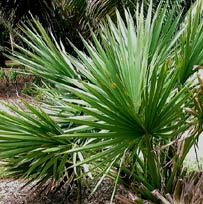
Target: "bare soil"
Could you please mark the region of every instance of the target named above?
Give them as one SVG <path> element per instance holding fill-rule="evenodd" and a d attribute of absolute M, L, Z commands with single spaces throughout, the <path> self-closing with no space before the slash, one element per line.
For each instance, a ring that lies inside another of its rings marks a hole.
<path fill-rule="evenodd" d="M 46 195 L 40 194 L 39 189 L 31 189 L 32 185 L 21 188 L 26 182 L 22 180 L 0 179 L 0 203 L 3 204 L 79 204 L 78 193 L 76 186 L 73 186 L 69 194 L 66 187 L 62 188 L 59 192 L 50 192 Z M 109 204 L 112 192 L 114 187 L 113 183 L 110 179 L 106 179 L 101 185 L 92 197 L 89 197 L 91 191 L 95 185 L 95 183 L 92 183 L 89 188 L 82 188 L 81 195 L 81 204 Z M 125 197 L 132 198 L 132 194 L 126 189 L 120 185 L 117 190 L 116 197 L 124 195 Z M 122 204 L 119 200 L 115 198 L 113 202 L 115 204 Z"/>
<path fill-rule="evenodd" d="M 15 80 L 11 80 L 7 77 L 3 78 L 5 79 L 0 79 L 0 99 L 6 99 L 13 98 L 15 99 L 16 97 L 23 96 L 23 95 L 22 91 L 25 85 L 28 84 L 32 83 L 34 76 L 28 76 L 30 75 L 25 76 L 25 75 L 18 74 Z"/>

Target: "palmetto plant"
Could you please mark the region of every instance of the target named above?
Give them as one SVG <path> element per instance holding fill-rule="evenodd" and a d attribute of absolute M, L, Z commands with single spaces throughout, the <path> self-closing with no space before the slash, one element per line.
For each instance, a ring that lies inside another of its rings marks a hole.
<path fill-rule="evenodd" d="M 10 158 L 9 160 L 8 168 L 10 167 L 11 174 L 14 178 L 18 178 L 23 175 L 25 177 L 29 177 L 31 181 L 38 179 L 40 180 L 36 185 L 41 185 L 45 183 L 48 179 L 49 181 L 46 187 L 46 190 L 49 190 L 53 187 L 60 184 L 55 183 L 62 178 L 63 173 L 71 155 L 67 154 L 57 156 L 57 152 L 51 154 L 46 152 L 46 146 L 53 147 L 63 144 L 62 140 L 59 140 L 55 138 L 56 135 L 60 135 L 62 131 L 58 125 L 54 121 L 49 118 L 49 116 L 39 109 L 40 110 L 35 109 L 26 102 L 24 101 L 24 105 L 23 109 L 19 106 L 12 106 L 8 107 L 11 112 L 15 112 L 15 115 L 2 112 L 1 111 L 2 117 L 7 125 L 8 126 L 3 125 L 1 128 L 1 156 L 4 157 Z M 74 177 L 74 173 L 73 170 L 71 175 L 69 175 L 68 182 L 71 182 Z M 22 147 L 17 150 L 15 146 Z M 70 141 L 69 146 L 73 145 Z M 28 111 L 25 114 L 25 108 Z M 54 143 L 58 143 L 58 145 L 54 145 Z M 32 130 L 30 129 L 32 126 Z"/>
<path fill-rule="evenodd" d="M 134 21 L 129 11 L 125 11 L 125 19 L 123 19 L 117 11 L 117 25 L 108 16 L 106 24 L 101 25 L 101 31 L 98 36 L 92 33 L 93 43 L 82 39 L 86 50 L 85 53 L 73 46 L 78 57 L 74 57 L 67 53 L 62 43 L 57 43 L 54 37 L 50 38 L 38 21 L 34 20 L 34 24 L 24 25 L 21 29 L 24 33 L 21 39 L 30 47 L 29 51 L 20 46 L 16 45 L 16 51 L 11 58 L 30 68 L 31 72 L 46 78 L 54 84 L 55 88 L 47 89 L 47 94 L 52 100 L 47 113 L 37 109 L 25 103 L 28 112 L 10 107 L 18 116 L 9 115 L 4 112 L 0 115 L 0 140 L 1 158 L 7 161 L 12 170 L 33 180 L 42 178 L 42 181 L 46 181 L 51 177 L 54 182 L 61 179 L 61 171 L 67 161 L 70 165 L 67 169 L 76 168 L 75 173 L 80 172 L 79 177 L 89 175 L 99 175 L 100 177 L 95 189 L 107 175 L 115 179 L 115 183 L 122 182 L 131 187 L 143 198 L 159 204 L 159 199 L 172 193 L 179 178 L 183 175 L 182 166 L 185 156 L 198 137 L 201 132 L 201 117 L 197 117 L 192 108 L 196 103 L 196 96 L 190 92 L 200 85 L 192 81 L 192 77 L 195 72 L 194 66 L 203 64 L 203 45 L 200 40 L 203 38 L 202 3 L 198 1 L 187 15 L 186 19 L 180 25 L 180 16 L 174 17 L 172 13 L 165 22 L 167 10 L 160 5 L 152 16 L 152 1 L 150 4 L 145 19 L 143 7 L 138 5 Z M 197 109 L 197 113 L 201 112 Z"/>
<path fill-rule="evenodd" d="M 62 40 L 65 46 L 67 51 L 72 51 L 71 47 L 66 39 L 68 35 L 68 37 L 74 45 L 82 49 L 83 45 L 80 38 L 78 33 L 82 34 L 85 39 L 90 38 L 90 25 L 92 29 L 97 30 L 98 26 L 101 21 L 107 14 L 113 18 L 115 23 L 116 15 L 115 16 L 116 7 L 123 17 L 124 13 L 124 8 L 128 8 L 132 13 L 136 7 L 136 4 L 141 1 L 135 0 L 90 0 L 53 0 L 49 1 L 41 0 L 34 1 L 22 0 L 1 0 L 0 5 L 1 18 L 5 22 L 3 23 L 4 29 L 9 27 L 9 32 L 12 33 L 11 38 L 13 38 L 16 30 L 20 22 L 25 21 L 30 17 L 30 13 L 35 17 L 39 19 L 46 31 L 47 31 L 51 28 L 54 35 L 58 40 Z M 177 14 L 178 13 L 183 11 L 182 17 L 185 13 L 189 8 L 191 4 L 194 0 L 190 1 L 184 0 L 169 0 L 169 2 L 167 10 L 170 10 L 175 5 Z M 147 12 L 147 8 L 150 2 L 149 0 L 143 1 L 144 9 L 145 13 Z M 155 10 L 159 3 L 160 2 L 155 0 L 153 3 L 153 11 Z M 163 1 L 163 5 L 168 1 Z M 15 39 L 9 39 L 12 41 Z"/>
<path fill-rule="evenodd" d="M 51 29 L 57 39 L 62 41 L 68 51 L 71 52 L 72 48 L 66 38 L 68 35 L 70 40 L 78 47 L 82 48 L 82 42 L 79 36 L 79 33 L 83 35 L 85 39 L 90 37 L 90 24 L 92 29 L 96 30 L 100 21 L 104 18 L 106 14 L 113 16 L 115 16 L 115 12 L 116 8 L 120 1 L 116 0 L 109 0 L 105 1 L 101 0 L 97 1 L 87 0 L 52 0 L 48 2 L 44 0 L 33 1 L 21 0 L 2 0 L 0 3 L 0 12 L 5 14 L 0 16 L 4 23 L 3 25 L 6 30 L 9 24 L 9 31 L 14 33 L 18 27 L 18 24 L 22 22 L 26 22 L 30 15 L 31 14 L 40 21 L 47 32 Z"/>

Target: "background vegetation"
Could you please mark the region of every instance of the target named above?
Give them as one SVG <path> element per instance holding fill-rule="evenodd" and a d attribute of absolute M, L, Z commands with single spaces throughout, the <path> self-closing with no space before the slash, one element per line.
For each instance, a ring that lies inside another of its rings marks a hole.
<path fill-rule="evenodd" d="M 115 10 L 118 9 L 123 17 L 124 13 L 124 8 L 128 8 L 133 13 L 137 3 L 142 3 L 137 0 L 129 0 L 125 1 L 113 0 L 98 1 L 90 0 L 53 0 L 49 1 L 41 0 L 34 1 L 22 0 L 2 0 L 0 3 L 0 31 L 1 35 L 0 39 L 1 57 L 3 52 L 5 52 L 5 47 L 13 47 L 13 41 L 17 41 L 19 44 L 19 39 L 16 37 L 15 32 L 20 32 L 18 25 L 22 22 L 26 22 L 30 18 L 30 14 L 39 19 L 46 31 L 50 31 L 51 30 L 57 40 L 61 40 L 69 53 L 72 53 L 73 50 L 68 41 L 68 38 L 77 48 L 83 49 L 84 47 L 80 37 L 79 33 L 86 39 L 90 37 L 90 29 L 97 30 L 99 24 L 106 15 L 109 15 L 115 22 Z M 169 0 L 168 10 L 171 10 L 174 6 L 177 13 L 182 12 L 183 17 L 192 4 L 195 0 L 181 0 L 177 1 L 173 0 Z M 144 0 L 145 14 L 150 1 Z M 153 1 L 153 6 L 154 12 L 160 1 Z M 5 66 L 5 63 L 1 59 L 1 66 Z M 163 2 L 162 6 L 167 2 Z"/>

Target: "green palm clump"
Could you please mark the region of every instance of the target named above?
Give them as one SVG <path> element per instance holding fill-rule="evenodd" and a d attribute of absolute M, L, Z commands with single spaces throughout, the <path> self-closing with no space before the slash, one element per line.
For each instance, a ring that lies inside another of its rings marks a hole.
<path fill-rule="evenodd" d="M 46 94 L 48 102 L 45 106 L 46 113 L 42 110 L 25 103 L 28 111 L 18 109 L 10 106 L 15 115 L 2 112 L 0 116 L 0 147 L 1 151 L 0 158 L 5 160 L 13 173 L 17 176 L 23 176 L 34 180 L 38 179 L 40 184 L 51 180 L 51 186 L 62 179 L 62 174 L 65 168 L 69 172 L 73 172 L 76 178 L 97 176 L 100 178 L 95 189 L 106 176 L 113 178 L 116 184 L 120 182 L 135 190 L 141 199 L 156 203 L 168 201 L 172 203 L 174 190 L 177 183 L 185 174 L 182 167 L 183 162 L 189 150 L 196 142 L 202 130 L 201 123 L 202 106 L 201 97 L 201 77 L 197 83 L 194 79 L 198 69 L 203 62 L 203 40 L 202 2 L 197 1 L 187 14 L 182 24 L 181 16 L 174 16 L 172 12 L 168 15 L 166 6 L 159 5 L 154 15 L 151 2 L 145 17 L 143 6 L 138 6 L 134 19 L 126 9 L 124 20 L 117 11 L 117 24 L 113 23 L 110 17 L 101 26 L 101 32 L 97 35 L 92 32 L 92 42 L 82 38 L 85 48 L 85 53 L 73 46 L 78 58 L 67 53 L 62 43 L 57 43 L 54 37 L 50 38 L 40 24 L 33 18 L 34 24 L 20 28 L 24 34 L 21 39 L 30 47 L 30 51 L 16 44 L 16 51 L 11 58 L 29 68 L 31 72 L 45 78 L 54 84 L 54 88 L 47 87 Z M 199 90 L 198 94 L 193 90 Z M 111 201 L 115 193 L 115 187 Z"/>

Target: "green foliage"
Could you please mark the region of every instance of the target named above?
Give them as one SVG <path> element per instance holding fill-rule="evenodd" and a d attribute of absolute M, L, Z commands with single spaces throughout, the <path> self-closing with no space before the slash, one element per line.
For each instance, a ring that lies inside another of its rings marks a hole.
<path fill-rule="evenodd" d="M 40 77 L 33 76 L 33 77 L 30 81 L 25 83 L 21 91 L 21 92 L 23 95 L 35 97 L 40 98 L 42 97 L 41 93 L 37 87 L 38 87 L 38 86 L 42 88 L 44 85 Z"/>
<path fill-rule="evenodd" d="M 0 72 L 0 80 L 5 80 L 7 84 L 11 83 L 15 83 L 17 80 L 17 76 L 19 75 L 19 71 L 15 70 L 17 69 L 12 69 L 12 68 L 10 69 L 1 69 Z"/>
<path fill-rule="evenodd" d="M 57 186 L 63 178 L 64 171 L 77 160 L 82 160 L 83 157 L 81 153 L 76 154 L 62 153 L 60 148 L 67 150 L 77 145 L 76 141 L 72 140 L 60 139 L 60 136 L 63 132 L 59 124 L 56 123 L 44 112 L 40 108 L 36 109 L 28 103 L 22 100 L 24 106 L 13 106 L 4 104 L 10 111 L 15 113 L 15 115 L 1 111 L 1 121 L 6 123 L 7 126 L 1 124 L 0 132 L 1 142 L 1 158 L 5 158 L 7 169 L 10 173 L 9 175 L 15 178 L 18 178 L 22 176 L 30 179 L 28 183 L 31 181 L 38 180 L 36 185 L 41 186 L 47 183 L 46 190 L 49 191 L 53 186 Z M 81 173 L 76 170 L 68 171 L 67 176 L 69 184 L 71 184 L 76 174 Z M 21 148 L 17 150 L 17 146 Z M 84 169 L 88 169 L 86 165 Z"/>
<path fill-rule="evenodd" d="M 201 65 L 203 45 L 198 39 L 202 39 L 202 3 L 198 0 L 196 5 L 187 15 L 182 24 L 181 15 L 174 17 L 174 12 L 167 14 L 167 6 L 162 8 L 160 3 L 154 14 L 152 2 L 150 4 L 145 17 L 144 12 L 144 7 L 137 7 L 134 19 L 128 10 L 124 12 L 125 18 L 121 18 L 120 12 L 116 12 L 117 24 L 108 16 L 107 22 L 101 25 L 101 31 L 98 35 L 92 32 L 92 42 L 88 41 L 81 37 L 85 48 L 85 53 L 72 45 L 77 54 L 77 58 L 67 53 L 62 43 L 57 43 L 54 37 L 50 38 L 39 22 L 33 19 L 34 24 L 24 25 L 21 29 L 24 34 L 18 36 L 30 47 L 30 51 L 18 45 L 14 54 L 10 58 L 29 68 L 31 72 L 50 81 L 55 86 L 51 88 L 47 87 L 47 99 L 51 99 L 47 105 L 47 113 L 24 102 L 28 111 L 9 106 L 16 115 L 11 115 L 2 111 L 0 117 L 0 158 L 5 159 L 16 176 L 26 176 L 32 180 L 39 179 L 43 183 L 51 179 L 51 185 L 61 180 L 63 167 L 68 162 L 68 171 L 76 173 L 80 177 L 96 175 L 101 177 L 95 188 L 96 189 L 106 175 L 115 179 L 115 185 L 121 181 L 140 194 L 142 199 L 146 199 L 159 204 L 158 199 L 172 193 L 178 180 L 184 175 L 182 168 L 183 162 L 188 152 L 199 136 L 202 131 L 202 82 L 200 78 L 198 83 L 191 81 L 194 73 L 191 69 L 195 65 Z M 9 125 L 5 127 L 5 123 Z"/>
<path fill-rule="evenodd" d="M 177 66 L 180 70 L 179 77 L 180 82 L 183 83 L 196 71 L 196 69 L 195 65 L 202 65 L 203 63 L 202 41 L 203 36 L 202 34 L 203 30 L 202 13 L 202 5 L 201 5 L 194 7 L 194 9 L 190 11 L 186 20 L 187 21 L 187 25 L 185 30 L 181 37 L 179 45 L 178 52 L 180 52 L 177 56 L 176 62 Z"/>
<path fill-rule="evenodd" d="M 124 16 L 124 10 L 129 9 L 133 14 L 137 4 L 141 2 L 137 0 L 93 0 L 89 1 L 85 0 L 53 0 L 49 1 L 41 0 L 32 1 L 12 0 L 4 1 L 0 2 L 0 25 L 3 26 L 1 34 L 4 39 L 6 46 L 11 47 L 7 44 L 10 40 L 9 37 L 9 33 L 12 32 L 12 36 L 16 31 L 16 29 L 21 22 L 26 22 L 30 16 L 29 12 L 35 17 L 39 19 L 46 31 L 52 30 L 53 33 L 57 40 L 62 40 L 68 52 L 72 52 L 72 48 L 67 40 L 67 37 L 74 45 L 80 49 L 83 49 L 83 44 L 79 36 L 79 32 L 86 39 L 90 38 L 90 29 L 97 30 L 101 21 L 104 20 L 105 15 L 109 15 L 116 22 L 116 9 L 118 9 L 121 15 Z M 189 1 L 183 0 L 169 0 L 168 3 L 167 10 L 169 11 L 175 8 L 177 14 L 181 13 L 185 14 L 194 0 Z M 144 12 L 146 15 L 148 6 L 150 2 L 149 0 L 143 1 L 144 8 Z M 153 13 L 154 13 L 160 2 L 155 0 L 153 2 Z M 168 2 L 164 0 L 162 3 L 163 8 L 166 3 Z M 15 40 L 19 40 L 17 37 Z"/>
<path fill-rule="evenodd" d="M 0 168 L 0 178 L 7 176 L 6 175 L 6 169 L 5 168 L 1 163 Z"/>
<path fill-rule="evenodd" d="M 1 68 L 0 70 L 0 80 L 6 79 L 5 78 L 5 73 Z"/>

